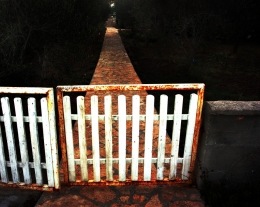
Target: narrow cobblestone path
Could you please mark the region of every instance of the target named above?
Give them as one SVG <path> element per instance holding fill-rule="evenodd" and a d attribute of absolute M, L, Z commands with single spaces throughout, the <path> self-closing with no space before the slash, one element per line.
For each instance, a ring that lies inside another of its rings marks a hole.
<path fill-rule="evenodd" d="M 187 207 L 203 207 L 204 204 L 197 189 L 187 185 L 176 185 L 167 184 L 163 185 L 149 185 L 113 186 L 62 186 L 61 191 L 50 193 L 45 191 L 36 206 L 58 206 L 120 206 L 124 207 L 131 206 L 141 206 L 150 207 L 154 206 L 161 207 L 176 207 L 180 206 Z M 92 85 L 111 84 L 142 84 L 133 67 L 120 38 L 117 29 L 113 27 L 113 21 L 111 18 L 107 23 L 107 29 L 99 61 L 95 70 L 91 83 Z M 125 95 L 127 100 L 127 114 L 131 114 L 131 97 L 136 94 L 141 96 L 141 113 L 144 113 L 146 91 L 138 91 L 110 92 L 106 91 L 104 92 L 88 92 L 85 97 L 85 103 L 88 103 L 92 95 L 98 95 L 99 99 L 99 114 L 104 114 L 104 105 L 103 100 L 105 95 L 111 95 L 113 104 L 113 114 L 117 114 L 117 96 L 121 94 Z M 113 150 L 118 149 L 117 131 L 117 125 L 113 122 Z M 100 146 L 104 146 L 104 123 L 99 123 L 100 139 Z M 144 137 L 142 132 L 144 129 L 144 124 L 140 126 L 140 150 L 144 150 Z M 75 150 L 75 158 L 79 158 L 77 137 L 74 142 Z M 166 155 L 170 154 L 170 140 L 167 136 L 166 145 Z M 154 141 L 158 136 L 158 123 L 155 123 L 154 135 Z M 131 157 L 131 143 L 127 143 L 127 157 Z M 156 169 L 153 164 L 152 171 L 152 180 L 156 180 Z M 105 179 L 105 166 L 101 167 L 101 179 Z M 114 165 L 114 179 L 118 177 L 117 170 L 118 166 Z M 105 150 L 104 147 L 100 149 L 101 158 L 105 156 Z M 131 130 L 127 130 L 127 140 L 131 139 Z M 90 106 L 86 104 L 86 113 L 90 113 Z M 89 177 L 93 176 L 91 167 L 89 167 Z M 139 177 L 142 178 L 144 171 L 139 171 Z M 153 150 L 153 157 L 157 157 L 157 151 Z M 155 141 L 152 149 L 156 149 L 157 141 Z M 131 124 L 129 121 L 127 128 L 131 129 Z M 130 179 L 130 171 L 126 177 Z M 117 152 L 112 157 L 118 157 Z M 73 129 L 77 132 L 77 126 Z M 90 139 L 87 138 L 90 147 Z M 139 156 L 144 156 L 141 152 Z M 90 153 L 87 157 L 91 157 Z M 79 178 L 80 172 L 77 176 Z"/>

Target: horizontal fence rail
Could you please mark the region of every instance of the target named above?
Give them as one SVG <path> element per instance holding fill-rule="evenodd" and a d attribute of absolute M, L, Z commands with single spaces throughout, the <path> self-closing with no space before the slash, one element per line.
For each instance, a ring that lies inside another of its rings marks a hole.
<path fill-rule="evenodd" d="M 0 117 L 0 185 L 20 187 L 23 188 L 44 190 L 49 191 L 60 188 L 58 165 L 58 157 L 55 112 L 54 97 L 54 93 L 52 88 L 37 88 L 15 87 L 0 87 L 0 106 L 1 110 Z M 39 100 L 32 96 L 42 95 Z"/>
<path fill-rule="evenodd" d="M 84 184 L 89 184 L 93 182 L 109 182 L 156 181 L 167 181 L 174 180 L 180 182 L 191 182 L 194 168 L 197 146 L 204 92 L 204 84 L 144 84 L 140 85 L 101 85 L 79 86 L 57 86 L 57 96 L 59 116 L 60 141 L 62 154 L 63 182 L 67 184 L 79 185 Z M 188 90 L 197 91 L 197 94 L 193 93 L 190 94 L 189 105 L 187 114 L 183 114 L 183 96 L 179 94 L 174 96 L 174 113 L 168 113 L 168 95 L 160 95 L 160 106 L 158 115 L 154 107 L 155 98 L 151 95 L 138 95 L 138 93 L 133 95 L 122 95 L 127 91 L 143 91 L 145 90 Z M 180 156 L 179 150 L 181 131 L 184 127 L 185 135 L 183 150 L 183 156 Z M 78 96 L 74 102 L 70 96 L 72 92 L 87 92 L 86 96 Z M 167 123 L 172 120 L 172 135 L 171 140 L 167 132 Z M 73 104 L 76 105 L 76 113 L 72 113 Z M 109 95 L 98 92 L 106 91 Z M 131 109 L 129 109 L 129 102 L 131 102 Z M 185 127 L 182 125 L 185 120 Z M 116 98 L 113 92 L 116 92 Z"/>

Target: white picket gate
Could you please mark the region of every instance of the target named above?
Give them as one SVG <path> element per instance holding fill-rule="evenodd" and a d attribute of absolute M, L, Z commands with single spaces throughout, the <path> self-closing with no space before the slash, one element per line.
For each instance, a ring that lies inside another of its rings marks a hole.
<path fill-rule="evenodd" d="M 60 188 L 58 162 L 58 155 L 55 113 L 54 94 L 52 88 L 37 88 L 15 87 L 0 87 L 1 102 L 0 105 L 1 110 L 0 117 L 0 185 L 21 187 L 20 188 L 36 189 L 49 191 Z M 34 97 L 37 94 L 43 94 L 39 104 Z M 41 126 L 42 130 L 42 138 L 37 126 Z M 40 112 L 36 110 L 38 103 L 40 106 Z M 23 103 L 24 99 L 27 99 L 27 106 Z M 16 95 L 13 100 L 9 97 Z M 40 146 L 39 142 L 42 142 L 42 149 Z"/>
<path fill-rule="evenodd" d="M 62 155 L 63 177 L 63 183 L 71 185 L 87 185 L 99 182 L 112 184 L 137 181 L 167 181 L 174 180 L 180 182 L 191 182 L 195 161 L 200 123 L 204 92 L 204 84 L 144 84 L 142 85 L 100 85 L 78 86 L 57 86 L 57 93 L 59 116 L 60 139 Z M 158 115 L 154 109 L 154 96 L 148 94 L 145 98 L 143 92 L 141 96 L 137 92 L 146 90 L 196 90 L 197 94 L 192 93 L 190 97 L 188 114 L 182 114 L 183 102 L 183 96 L 179 94 L 175 96 L 174 113 L 167 114 L 168 102 L 168 97 L 165 95 L 161 95 L 160 102 L 160 110 Z M 78 96 L 76 101 L 77 109 L 76 115 L 71 113 L 71 101 L 69 95 L 63 96 L 63 92 L 84 92 L 88 92 L 86 96 Z M 183 120 L 187 120 L 187 124 L 183 157 L 179 157 L 179 151 L 181 124 Z M 166 132 L 167 121 L 173 120 L 173 127 L 172 138 L 170 139 Z M 125 91 L 135 91 L 134 95 L 130 97 L 123 95 Z M 110 95 L 104 95 L 105 90 Z M 103 96 L 104 100 L 100 98 L 99 96 Z M 140 112 L 141 108 L 144 113 Z M 115 101 L 115 93 L 117 98 Z M 118 113 L 114 114 L 116 110 Z"/>
<path fill-rule="evenodd" d="M 147 182 L 174 181 L 191 183 L 194 169 L 204 93 L 204 84 L 138 84 L 134 85 L 99 85 L 77 86 L 57 86 L 57 99 L 59 119 L 59 133 L 62 162 L 59 166 L 55 117 L 54 93 L 52 88 L 34 88 L 0 87 L 0 185 L 31 189 L 50 190 L 60 189 L 60 178 L 64 184 L 73 185 L 97 185 L 102 184 L 120 185 L 136 181 Z M 191 92 L 188 113 L 182 114 L 183 96 L 179 94 L 175 95 L 174 113 L 168 113 L 168 99 L 167 95 L 161 95 L 159 115 L 154 108 L 154 99 L 153 95 L 147 95 L 146 90 L 188 90 L 197 91 L 197 95 Z M 186 120 L 187 122 L 183 157 L 179 152 L 181 124 Z M 73 92 L 87 92 L 87 96 L 78 96 L 75 102 L 69 95 Z M 172 120 L 173 129 L 171 139 L 166 132 L 167 123 Z M 72 113 L 73 104 L 77 113 Z"/>

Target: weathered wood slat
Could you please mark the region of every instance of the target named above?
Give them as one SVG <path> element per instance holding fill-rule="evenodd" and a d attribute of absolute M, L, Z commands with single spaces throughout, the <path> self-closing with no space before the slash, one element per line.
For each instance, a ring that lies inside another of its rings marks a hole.
<path fill-rule="evenodd" d="M 60 189 L 60 182 L 59 177 L 60 179 L 59 172 L 59 161 L 58 152 L 57 133 L 56 123 L 55 108 L 54 93 L 53 89 L 48 90 L 47 101 L 50 128 L 51 144 L 52 159 L 53 165 L 54 184 L 55 189 Z"/>
<path fill-rule="evenodd" d="M 138 179 L 138 166 L 139 148 L 139 128 L 140 120 L 139 122 L 140 106 L 140 96 L 138 95 L 134 95 L 132 98 L 132 117 L 133 115 L 132 122 L 132 155 L 131 174 L 131 178 L 133 181 L 137 181 Z"/>
<path fill-rule="evenodd" d="M 113 173 L 112 150 L 113 149 L 112 142 L 112 100 L 111 96 L 106 96 L 104 97 L 105 107 L 105 141 L 106 159 L 106 179 L 109 181 L 113 181 Z"/>
<path fill-rule="evenodd" d="M 157 180 L 163 180 L 164 172 L 164 166 L 165 148 L 166 136 L 167 118 L 168 99 L 168 96 L 164 95 L 161 95 L 160 100 L 160 118 L 159 125 L 158 150 L 158 154 L 157 173 Z"/>
<path fill-rule="evenodd" d="M 1 182 L 8 183 L 9 181 L 9 180 L 7 172 L 7 165 L 5 155 L 3 142 L 3 138 L 1 128 L 1 124 L 0 127 L 0 168 Z"/>
<path fill-rule="evenodd" d="M 189 111 L 189 117 L 187 125 L 186 135 L 185 142 L 183 159 L 182 178 L 184 180 L 188 180 L 189 176 L 189 172 L 191 159 L 191 153 L 192 149 L 193 137 L 194 133 L 196 116 L 196 112 L 198 101 L 198 95 L 196 94 L 191 94 L 190 98 Z"/>
<path fill-rule="evenodd" d="M 179 94 L 178 93 L 175 97 L 174 110 L 174 119 L 173 126 L 172 139 L 171 154 L 170 171 L 169 175 L 169 179 L 172 180 L 176 179 L 177 168 L 177 164 L 179 149 L 180 134 L 181 126 L 181 122 L 183 102 L 183 96 Z"/>
<path fill-rule="evenodd" d="M 74 158 L 74 148 L 73 139 L 72 122 L 70 117 L 71 115 L 71 108 L 70 97 L 68 96 L 64 96 L 63 99 L 64 118 L 65 125 L 66 141 L 67 153 L 68 165 L 69 177 L 69 181 L 74 182 L 76 181 L 75 165 Z"/>
<path fill-rule="evenodd" d="M 11 118 L 11 113 L 9 99 L 8 97 L 3 97 L 2 99 L 1 97 L 2 108 L 4 120 L 5 130 L 6 134 L 7 142 L 8 149 L 10 162 L 13 181 L 15 183 L 19 183 L 20 181 L 20 177 L 18 172 L 17 157 L 15 144 L 14 135 Z"/>
<path fill-rule="evenodd" d="M 38 128 L 37 124 L 36 115 L 37 117 L 36 106 L 36 102 L 35 98 L 29 98 L 28 101 L 28 109 L 30 122 L 29 123 L 30 132 L 32 148 L 32 152 L 33 156 L 35 173 L 36 179 L 36 183 L 38 186 L 42 186 L 43 182 L 42 178 L 41 161 L 40 151 L 39 144 Z"/>
<path fill-rule="evenodd" d="M 98 96 L 94 95 L 95 96 L 91 96 L 91 105 L 92 125 L 92 150 L 94 164 L 93 162 L 94 181 L 99 183 L 100 179 L 100 159 L 99 140 L 99 131 L 98 112 Z"/>
<path fill-rule="evenodd" d="M 85 116 L 84 118 L 85 112 L 84 98 L 83 96 L 79 96 L 78 98 L 77 96 L 77 104 L 78 122 L 78 130 L 79 142 L 80 156 L 81 164 L 80 162 L 81 172 L 81 180 L 84 181 L 88 181 L 88 175 L 87 156 L 87 150 L 86 135 L 86 131 Z"/>
<path fill-rule="evenodd" d="M 32 182 L 31 175 L 29 167 L 29 162 L 28 149 L 27 145 L 26 136 L 23 118 L 23 113 L 22 102 L 21 98 L 15 98 L 14 101 L 15 110 L 17 121 L 17 126 L 19 142 L 21 158 L 21 160 L 23 164 L 23 170 L 24 182 L 27 184 L 31 184 Z"/>
<path fill-rule="evenodd" d="M 151 168 L 152 150 L 153 132 L 153 124 L 154 106 L 154 96 L 150 95 L 149 94 L 146 98 L 146 115 L 145 134 L 145 141 L 144 164 L 144 181 L 150 181 L 151 179 Z"/>
<path fill-rule="evenodd" d="M 44 146 L 45 153 L 45 157 L 47 169 L 47 172 L 48 186 L 53 187 L 54 187 L 53 167 L 51 145 L 51 136 L 50 131 L 49 116 L 48 111 L 47 100 L 46 98 L 42 98 L 41 101 L 41 112 L 43 121 L 42 125 L 43 125 Z"/>
<path fill-rule="evenodd" d="M 42 162 L 41 164 L 41 168 L 43 169 L 47 169 L 46 165 L 47 164 Z M 23 163 L 21 162 L 17 162 L 18 167 L 21 168 L 23 167 Z M 30 168 L 34 168 L 34 162 L 29 162 L 29 166 Z M 6 165 L 7 167 L 11 167 L 10 161 L 6 161 Z"/>
<path fill-rule="evenodd" d="M 119 140 L 119 181 L 125 181 L 126 179 L 126 97 L 123 95 L 119 95 L 118 98 L 118 109 L 119 121 L 118 125 L 119 135 L 118 142 Z"/>

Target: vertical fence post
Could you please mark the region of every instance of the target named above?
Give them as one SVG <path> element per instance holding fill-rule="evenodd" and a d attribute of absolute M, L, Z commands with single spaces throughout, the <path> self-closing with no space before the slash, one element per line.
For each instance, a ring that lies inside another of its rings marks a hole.
<path fill-rule="evenodd" d="M 160 100 L 160 113 L 159 128 L 158 147 L 158 153 L 157 172 L 157 180 L 163 180 L 164 166 L 165 148 L 166 135 L 167 117 L 168 98 L 169 97 L 165 95 L 161 95 Z"/>
<path fill-rule="evenodd" d="M 119 132 L 119 139 L 118 137 L 119 143 L 119 181 L 125 181 L 126 179 L 126 97 L 123 95 L 119 95 L 118 98 L 118 112 L 119 118 L 118 122 Z"/>
<path fill-rule="evenodd" d="M 27 143 L 26 138 L 24 123 L 23 117 L 23 113 L 22 102 L 21 98 L 15 98 L 14 100 L 16 119 L 17 117 L 17 129 L 18 133 L 20 150 L 21 156 L 21 160 L 24 165 L 23 164 L 23 168 L 24 182 L 27 184 L 31 184 L 32 181 L 29 166 L 29 160 Z"/>
<path fill-rule="evenodd" d="M 98 111 L 98 96 L 95 95 L 91 97 L 91 114 L 92 120 L 92 144 L 93 162 L 94 180 L 95 182 L 99 182 L 100 180 L 100 159 L 99 140 L 99 130 Z"/>
<path fill-rule="evenodd" d="M 77 96 L 77 104 L 78 122 L 78 131 L 79 141 L 80 159 L 81 177 L 82 181 L 88 181 L 88 171 L 87 156 L 87 152 L 86 133 L 85 114 L 84 98 L 83 96 L 79 96 L 78 98 Z"/>
<path fill-rule="evenodd" d="M 47 102 L 46 98 L 42 98 L 41 101 L 41 107 L 42 119 L 44 144 L 45 154 L 46 162 L 47 174 L 48 184 L 50 187 L 54 187 L 53 166 L 52 158 L 51 143 L 50 127 L 48 109 Z"/>
<path fill-rule="evenodd" d="M 64 119 L 65 130 L 66 138 L 66 150 L 67 152 L 66 159 L 68 163 L 68 177 L 69 181 L 74 182 L 76 181 L 75 165 L 74 156 L 74 152 L 73 133 L 71 117 L 71 108 L 70 97 L 68 96 L 64 96 L 63 101 Z"/>
<path fill-rule="evenodd" d="M 6 160 L 5 155 L 3 142 L 3 138 L 1 128 L 1 124 L 0 126 L 0 167 L 1 181 L 5 183 L 8 183 L 9 181 L 9 180 L 7 172 Z"/>
<path fill-rule="evenodd" d="M 54 185 L 55 190 L 56 189 L 60 189 L 60 185 L 59 168 L 59 159 L 58 152 L 57 133 L 56 123 L 55 106 L 54 91 L 51 87 L 46 94 L 47 98 L 47 101 L 48 113 L 50 129 L 51 143 L 51 150 L 53 166 Z"/>
<path fill-rule="evenodd" d="M 104 100 L 105 102 L 105 139 L 106 157 L 106 177 L 108 181 L 113 181 L 113 173 L 112 150 L 112 111 L 112 100 L 111 96 L 105 96 Z"/>
<path fill-rule="evenodd" d="M 5 128 L 7 140 L 7 144 L 8 148 L 9 156 L 11 167 L 12 176 L 14 184 L 15 183 L 19 183 L 20 181 L 20 177 L 18 171 L 17 157 L 15 144 L 13 128 L 12 126 L 11 113 L 9 99 L 8 97 L 3 97 L 5 98 L 1 98 L 2 106 L 4 121 Z"/>
<path fill-rule="evenodd" d="M 195 127 L 196 113 L 198 99 L 198 95 L 194 94 L 191 94 L 190 99 L 189 110 L 189 114 L 187 126 L 185 142 L 183 160 L 182 175 L 182 179 L 184 180 L 188 180 L 189 178 L 189 173 L 191 158 L 192 146 L 194 131 Z"/>
<path fill-rule="evenodd" d="M 43 183 L 42 177 L 41 162 L 41 157 L 40 153 L 39 140 L 37 123 L 36 116 L 37 118 L 36 106 L 36 102 L 35 98 L 29 98 L 28 101 L 29 122 L 29 124 L 31 139 L 32 148 L 34 164 L 34 168 L 35 172 L 36 180 L 37 185 L 41 186 Z"/>
<path fill-rule="evenodd" d="M 139 149 L 139 133 L 140 116 L 139 118 L 140 112 L 140 96 L 138 95 L 134 95 L 132 98 L 132 156 L 131 175 L 131 180 L 136 181 L 138 180 L 138 167 Z"/>
<path fill-rule="evenodd" d="M 177 162 L 179 151 L 180 134 L 182 117 L 183 98 L 183 96 L 179 94 L 178 94 L 175 96 L 174 113 L 173 129 L 172 136 L 171 157 L 170 164 L 170 171 L 169 178 L 170 180 L 174 180 L 176 178 L 177 168 Z"/>
<path fill-rule="evenodd" d="M 152 153 L 152 149 L 153 131 L 153 124 L 154 106 L 154 96 L 150 95 L 149 94 L 146 98 L 146 115 L 145 134 L 145 144 L 144 163 L 144 181 L 150 181 L 151 179 L 151 171 Z"/>

